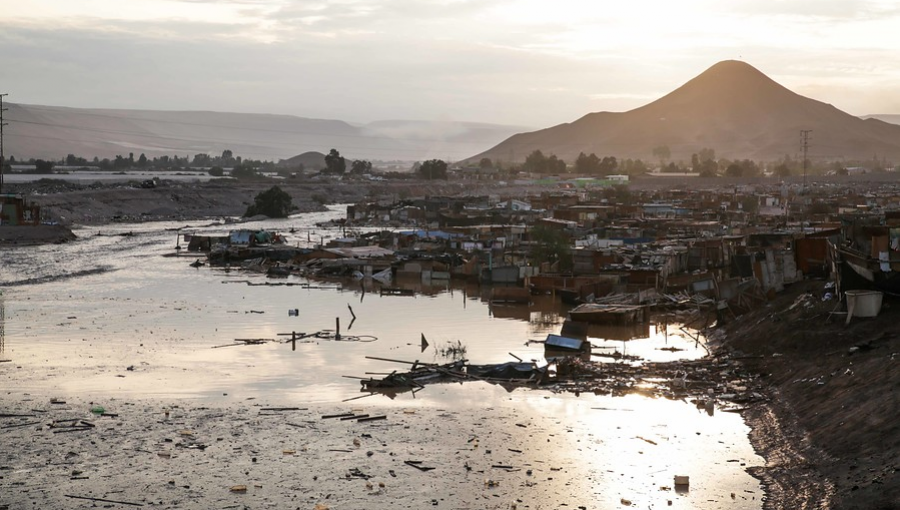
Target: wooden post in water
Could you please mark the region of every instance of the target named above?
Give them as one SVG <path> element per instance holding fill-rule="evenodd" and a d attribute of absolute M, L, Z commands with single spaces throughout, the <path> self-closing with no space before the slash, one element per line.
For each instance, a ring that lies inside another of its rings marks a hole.
<path fill-rule="evenodd" d="M 336 324 L 335 337 L 336 341 L 341 339 L 340 330 L 340 321 L 339 317 L 336 317 Z"/>

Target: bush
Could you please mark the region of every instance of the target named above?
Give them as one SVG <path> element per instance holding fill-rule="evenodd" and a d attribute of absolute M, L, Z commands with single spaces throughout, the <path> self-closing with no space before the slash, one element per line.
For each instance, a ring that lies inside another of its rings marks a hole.
<path fill-rule="evenodd" d="M 290 212 L 294 209 L 291 196 L 282 190 L 278 186 L 274 186 L 268 190 L 260 193 L 254 198 L 254 204 L 250 205 L 244 215 L 246 217 L 262 214 L 272 218 L 283 218 L 288 216 Z"/>
<path fill-rule="evenodd" d="M 240 165 L 236 165 L 232 170 L 230 174 L 233 178 L 241 180 L 246 179 L 251 179 L 258 178 L 259 174 L 252 168 L 246 167 Z"/>

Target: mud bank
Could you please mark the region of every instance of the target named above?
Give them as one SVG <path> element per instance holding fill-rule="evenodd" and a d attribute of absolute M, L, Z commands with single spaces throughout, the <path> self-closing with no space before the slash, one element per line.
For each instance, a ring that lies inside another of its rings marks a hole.
<path fill-rule="evenodd" d="M 162 180 L 154 189 L 122 184 L 90 185 L 64 184 L 46 184 L 32 183 L 13 186 L 12 191 L 26 194 L 30 200 L 42 207 L 44 214 L 65 224 L 96 225 L 117 221 L 133 222 L 138 221 L 189 220 L 217 217 L 234 217 L 243 215 L 258 193 L 277 185 L 290 195 L 297 212 L 312 212 L 326 210 L 324 204 L 345 203 L 384 199 L 394 201 L 409 197 L 497 193 L 496 187 L 480 183 L 437 181 L 311 181 L 275 180 L 246 182 L 218 181 L 187 183 Z M 508 186 L 504 192 L 515 194 L 523 190 Z"/>
<path fill-rule="evenodd" d="M 0 245 L 7 246 L 29 246 L 39 244 L 57 244 L 71 241 L 76 238 L 74 233 L 66 227 L 58 225 L 42 225 L 38 226 L 0 226 Z"/>
<path fill-rule="evenodd" d="M 853 319 L 849 325 L 844 324 L 847 315 L 831 315 L 838 303 L 821 300 L 823 283 L 814 281 L 796 284 L 768 305 L 743 316 L 724 328 L 727 348 L 744 356 L 746 367 L 761 375 L 768 388 L 769 402 L 749 409 L 743 413 L 752 430 L 750 437 L 755 449 L 767 459 L 767 466 L 750 470 L 768 488 L 765 508 L 900 509 L 900 423 L 897 418 L 900 407 L 900 339 L 896 327 L 900 314 L 900 302 L 886 297 L 881 314 L 873 319 Z"/>

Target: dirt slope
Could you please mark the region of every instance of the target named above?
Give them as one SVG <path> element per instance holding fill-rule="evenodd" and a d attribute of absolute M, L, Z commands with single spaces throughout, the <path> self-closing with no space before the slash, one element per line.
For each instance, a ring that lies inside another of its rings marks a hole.
<path fill-rule="evenodd" d="M 770 489 L 769 508 L 900 509 L 900 331 L 895 327 L 900 317 L 900 301 L 886 297 L 880 316 L 872 319 L 854 319 L 845 327 L 845 315 L 829 315 L 838 303 L 834 301 L 821 301 L 823 282 L 805 282 L 794 286 L 767 306 L 739 318 L 725 327 L 725 346 L 744 354 L 748 368 L 759 372 L 770 387 L 771 404 L 746 411 L 754 445 L 767 459 L 769 466 L 755 473 Z"/>

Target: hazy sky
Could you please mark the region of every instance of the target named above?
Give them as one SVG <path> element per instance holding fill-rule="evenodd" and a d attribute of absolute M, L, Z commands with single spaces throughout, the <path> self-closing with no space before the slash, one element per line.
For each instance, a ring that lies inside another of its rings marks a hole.
<path fill-rule="evenodd" d="M 852 114 L 900 113 L 900 2 L 855 0 L 625 0 L 318 0 L 0 0 L 0 88 L 12 102 L 81 107 L 202 110 L 278 113 L 361 122 L 382 119 L 463 120 L 542 127 L 573 120 L 591 111 L 622 111 L 637 107 L 670 91 L 718 61 L 741 58 L 796 92 L 830 103 Z"/>

